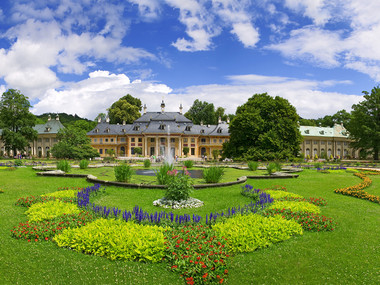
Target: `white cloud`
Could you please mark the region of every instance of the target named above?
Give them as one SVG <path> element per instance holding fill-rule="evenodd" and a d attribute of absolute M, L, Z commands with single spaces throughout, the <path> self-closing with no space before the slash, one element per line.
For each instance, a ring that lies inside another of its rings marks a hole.
<path fill-rule="evenodd" d="M 321 0 L 285 0 L 285 4 L 288 8 L 292 9 L 297 12 L 303 13 L 304 16 L 311 18 L 316 25 L 323 25 L 328 22 L 331 17 L 329 10 L 326 5 L 331 1 Z"/>
<path fill-rule="evenodd" d="M 140 80 L 136 80 L 131 83 L 130 79 L 124 74 L 114 74 L 107 71 L 98 70 L 90 73 L 88 78 L 79 82 L 64 86 L 61 86 L 58 90 L 52 89 L 45 92 L 38 103 L 33 106 L 32 112 L 35 114 L 41 114 L 47 112 L 65 112 L 70 114 L 74 114 L 91 119 L 95 118 L 99 113 L 104 112 L 110 107 L 112 103 L 116 101 L 124 95 L 129 94 L 142 100 L 142 102 L 147 104 L 149 109 L 152 108 L 151 111 L 158 111 L 162 96 L 165 96 L 167 102 L 177 102 L 177 106 L 179 106 L 179 100 L 175 99 L 173 94 L 170 93 L 172 89 L 166 85 L 149 82 L 143 82 Z M 169 109 L 175 106 L 171 103 Z"/>
<path fill-rule="evenodd" d="M 152 20 L 157 18 L 159 13 L 160 13 L 160 1 L 158 0 L 127 0 L 130 2 L 134 4 L 138 5 L 139 12 L 141 16 L 142 16 L 147 20 Z"/>

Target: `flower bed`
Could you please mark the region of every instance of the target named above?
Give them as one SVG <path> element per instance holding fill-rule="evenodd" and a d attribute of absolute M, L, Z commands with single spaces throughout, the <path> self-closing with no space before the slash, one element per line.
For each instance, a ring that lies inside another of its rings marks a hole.
<path fill-rule="evenodd" d="M 356 185 L 334 190 L 335 193 L 345 195 L 352 196 L 361 199 L 363 199 L 380 204 L 380 196 L 378 196 L 370 194 L 363 190 L 364 189 L 368 187 L 372 184 L 372 180 L 366 175 L 380 175 L 380 172 L 359 172 L 361 173 L 356 173 L 352 174 L 363 180 L 362 182 Z"/>

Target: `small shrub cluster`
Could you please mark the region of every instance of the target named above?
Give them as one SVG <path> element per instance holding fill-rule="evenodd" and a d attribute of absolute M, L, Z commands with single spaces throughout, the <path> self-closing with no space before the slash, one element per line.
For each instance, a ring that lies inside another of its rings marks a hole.
<path fill-rule="evenodd" d="M 68 161 L 66 160 L 62 160 L 58 161 L 57 165 L 57 169 L 65 172 L 69 172 L 71 168 L 71 167 Z"/>
<path fill-rule="evenodd" d="M 320 213 L 320 209 L 319 207 L 307 202 L 301 202 L 303 201 L 298 202 L 292 201 L 275 201 L 270 207 L 269 205 L 269 209 L 277 209 L 275 208 L 284 209 L 289 209 L 295 212 L 299 211 L 315 213 Z"/>
<path fill-rule="evenodd" d="M 61 190 L 54 192 L 43 195 L 42 196 L 42 197 L 47 196 L 59 198 L 75 198 L 77 194 L 78 190 Z"/>
<path fill-rule="evenodd" d="M 59 200 L 63 202 L 70 203 L 74 203 L 76 199 L 74 198 L 60 198 L 49 196 L 30 196 L 26 197 L 23 197 L 19 198 L 15 204 L 17 206 L 25 207 L 29 207 L 37 203 L 44 203 L 46 202 Z"/>
<path fill-rule="evenodd" d="M 194 165 L 194 161 L 190 160 L 185 160 L 184 162 L 183 160 L 183 165 L 187 168 L 189 169 L 193 167 Z"/>
<path fill-rule="evenodd" d="M 259 162 L 254 161 L 250 161 L 246 164 L 248 164 L 248 168 L 252 171 L 256 171 L 257 170 L 259 166 Z"/>
<path fill-rule="evenodd" d="M 13 161 L 14 166 L 23 166 L 23 163 L 21 159 L 17 159 Z"/>
<path fill-rule="evenodd" d="M 151 167 L 151 163 L 150 159 L 146 159 L 143 161 L 144 167 L 145 168 L 150 168 Z"/>
<path fill-rule="evenodd" d="M 89 164 L 89 161 L 87 160 L 81 160 L 79 164 L 80 169 L 87 169 Z"/>
<path fill-rule="evenodd" d="M 164 228 L 156 226 L 144 225 L 139 225 L 132 222 L 127 223 L 121 220 L 108 219 L 98 219 L 80 228 L 69 228 L 64 230 L 60 235 L 56 235 L 53 239 L 59 247 L 67 247 L 83 253 L 106 257 L 112 260 L 134 260 L 148 262 L 160 262 L 164 256 L 165 246 L 164 233 Z"/>
<path fill-rule="evenodd" d="M 222 178 L 224 174 L 224 168 L 222 167 L 214 166 L 210 166 L 210 167 L 203 170 L 203 177 L 206 183 L 218 183 Z"/>
<path fill-rule="evenodd" d="M 118 166 L 116 166 L 114 168 L 114 172 L 116 180 L 116 181 L 121 182 L 130 182 L 133 175 L 133 170 L 131 166 L 126 164 Z"/>
<path fill-rule="evenodd" d="M 267 173 L 270 175 L 277 171 L 281 171 L 282 168 L 280 163 L 278 162 L 270 162 L 266 167 Z"/>
<path fill-rule="evenodd" d="M 323 198 L 319 197 L 320 198 L 309 197 L 311 198 L 293 197 L 284 197 L 276 199 L 276 201 L 286 201 L 303 202 L 307 202 L 315 205 L 316 206 L 325 206 L 327 205 L 327 201 Z"/>
<path fill-rule="evenodd" d="M 366 175 L 380 175 L 380 172 L 371 172 L 367 173 L 363 172 L 359 172 L 361 173 L 356 173 L 352 174 L 363 180 L 362 182 L 357 185 L 334 190 L 335 193 L 345 195 L 352 196 L 358 198 L 367 200 L 380 204 L 380 196 L 378 196 L 370 194 L 363 190 L 364 189 L 368 187 L 372 184 L 372 180 Z"/>
<path fill-rule="evenodd" d="M 174 166 L 173 164 L 163 163 L 165 164 L 161 165 L 159 169 L 154 172 L 156 172 L 156 176 L 157 182 L 159 185 L 167 185 L 169 181 L 171 178 L 169 174 L 168 174 L 169 172 L 174 170 Z"/>
<path fill-rule="evenodd" d="M 213 228 L 219 235 L 224 236 L 227 240 L 229 250 L 234 253 L 245 252 L 251 252 L 259 248 L 267 247 L 274 243 L 289 239 L 292 235 L 302 235 L 303 233 L 302 227 L 297 223 L 295 221 L 282 219 L 280 216 L 268 217 L 264 217 L 260 215 L 239 215 L 226 220 L 225 223 L 219 223 L 213 226 Z"/>
<path fill-rule="evenodd" d="M 289 209 L 280 209 L 277 208 L 273 209 L 266 209 L 263 214 L 265 216 L 279 216 L 287 220 L 293 220 L 300 224 L 304 230 L 311 231 L 332 231 L 336 228 L 336 223 L 330 218 L 313 213 L 304 212 L 300 211 L 294 212 Z"/>
<path fill-rule="evenodd" d="M 221 284 L 225 282 L 228 272 L 226 260 L 229 256 L 227 251 L 226 240 L 218 235 L 214 230 L 207 226 L 197 225 L 199 226 L 182 226 L 176 229 L 170 229 L 165 232 L 165 245 L 166 247 L 164 259 L 169 262 L 172 271 L 176 272 L 185 278 L 186 284 Z"/>
<path fill-rule="evenodd" d="M 82 212 L 75 214 L 64 214 L 55 218 L 49 220 L 37 221 L 33 222 L 29 221 L 22 223 L 15 227 L 11 230 L 11 234 L 14 238 L 19 239 L 27 240 L 29 242 L 47 241 L 52 239 L 56 235 L 60 233 L 67 228 L 75 228 L 83 226 L 92 221 L 96 219 L 95 215 L 91 213 L 82 211 Z"/>
<path fill-rule="evenodd" d="M 63 202 L 59 200 L 54 200 L 56 201 L 51 201 L 43 203 L 37 203 L 30 206 L 26 212 L 31 222 L 36 221 L 41 221 L 47 219 L 51 219 L 60 216 L 64 214 L 72 214 L 80 212 L 78 208 L 75 204 L 67 203 Z"/>
<path fill-rule="evenodd" d="M 297 194 L 284 191 L 278 190 L 263 190 L 263 191 L 271 196 L 271 198 L 275 199 L 276 201 L 281 198 L 285 197 L 302 198 L 304 198 L 303 197 Z"/>

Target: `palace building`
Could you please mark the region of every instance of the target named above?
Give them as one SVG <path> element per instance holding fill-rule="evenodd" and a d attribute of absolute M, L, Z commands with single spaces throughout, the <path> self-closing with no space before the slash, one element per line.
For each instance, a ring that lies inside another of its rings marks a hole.
<path fill-rule="evenodd" d="M 223 142 L 229 141 L 228 122 L 223 122 L 219 119 L 218 125 L 196 125 L 190 120 L 185 117 L 182 112 L 183 109 L 181 104 L 178 112 L 165 112 L 165 104 L 162 100 L 161 107 L 161 112 L 148 112 L 145 104 L 143 115 L 131 124 L 110 124 L 108 118 L 104 121 L 99 118 L 97 126 L 86 135 L 91 138 L 91 144 L 99 153 L 101 157 L 106 156 L 109 150 L 113 150 L 117 157 L 130 157 L 135 155 L 135 148 L 141 148 L 143 157 L 157 156 L 165 156 L 169 153 L 174 157 L 179 157 L 184 156 L 183 149 L 187 147 L 189 150 L 188 156 L 195 158 L 206 156 L 211 157 L 213 150 L 221 151 Z"/>
<path fill-rule="evenodd" d="M 26 150 L 26 155 L 30 156 L 41 157 L 46 157 L 50 155 L 51 149 L 58 141 L 57 134 L 60 129 L 64 128 L 63 124 L 59 120 L 58 114 L 54 120 L 49 114 L 48 121 L 44 124 L 39 124 L 34 126 L 33 129 L 37 131 L 37 140 L 30 143 Z M 0 150 L 3 155 L 6 153 L 4 145 L 1 139 L 0 141 Z M 0 138 L 3 131 L 0 128 Z M 11 150 L 11 155 L 13 155 Z"/>

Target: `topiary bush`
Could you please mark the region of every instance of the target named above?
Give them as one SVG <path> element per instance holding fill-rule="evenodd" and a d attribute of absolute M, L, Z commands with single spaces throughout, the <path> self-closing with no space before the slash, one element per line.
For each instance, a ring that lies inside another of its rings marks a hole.
<path fill-rule="evenodd" d="M 151 163 L 150 159 L 146 159 L 142 162 L 144 163 L 144 168 L 150 168 L 151 164 Z"/>
<path fill-rule="evenodd" d="M 64 230 L 61 234 L 54 237 L 53 239 L 59 247 L 68 247 L 80 252 L 106 257 L 112 260 L 134 260 L 148 262 L 160 262 L 164 256 L 164 252 L 166 247 L 163 233 L 165 229 L 157 226 L 144 225 L 140 225 L 133 222 L 126 222 L 121 220 L 107 219 L 100 219 L 88 224 L 84 227 Z"/>
<path fill-rule="evenodd" d="M 183 161 L 183 165 L 187 168 L 189 169 L 193 167 L 194 165 L 194 161 L 190 160 L 185 160 L 187 161 Z"/>
<path fill-rule="evenodd" d="M 168 180 L 168 186 L 165 193 L 165 199 L 169 200 L 176 201 L 186 200 L 190 198 L 190 194 L 193 190 L 193 187 L 188 172 L 184 169 L 184 173 L 180 173 L 176 170 L 174 169 L 173 171 L 169 171 L 168 175 L 172 178 Z"/>
<path fill-rule="evenodd" d="M 255 214 L 249 215 L 238 215 L 226 220 L 224 223 L 218 223 L 213 226 L 213 228 L 220 236 L 224 236 L 227 240 L 229 250 L 234 253 L 247 252 L 252 252 L 259 248 L 270 246 L 271 244 L 289 239 L 292 235 L 302 235 L 303 231 L 301 225 L 292 220 L 284 220 L 281 216 L 265 217 Z"/>
<path fill-rule="evenodd" d="M 116 166 L 114 168 L 114 172 L 116 180 L 116 181 L 121 182 L 127 182 L 127 183 L 131 181 L 133 174 L 133 170 L 131 166 L 126 164 L 118 166 Z"/>
<path fill-rule="evenodd" d="M 252 171 L 256 171 L 258 169 L 259 163 L 259 162 L 254 161 L 250 161 L 246 164 L 248 164 L 248 168 Z"/>

